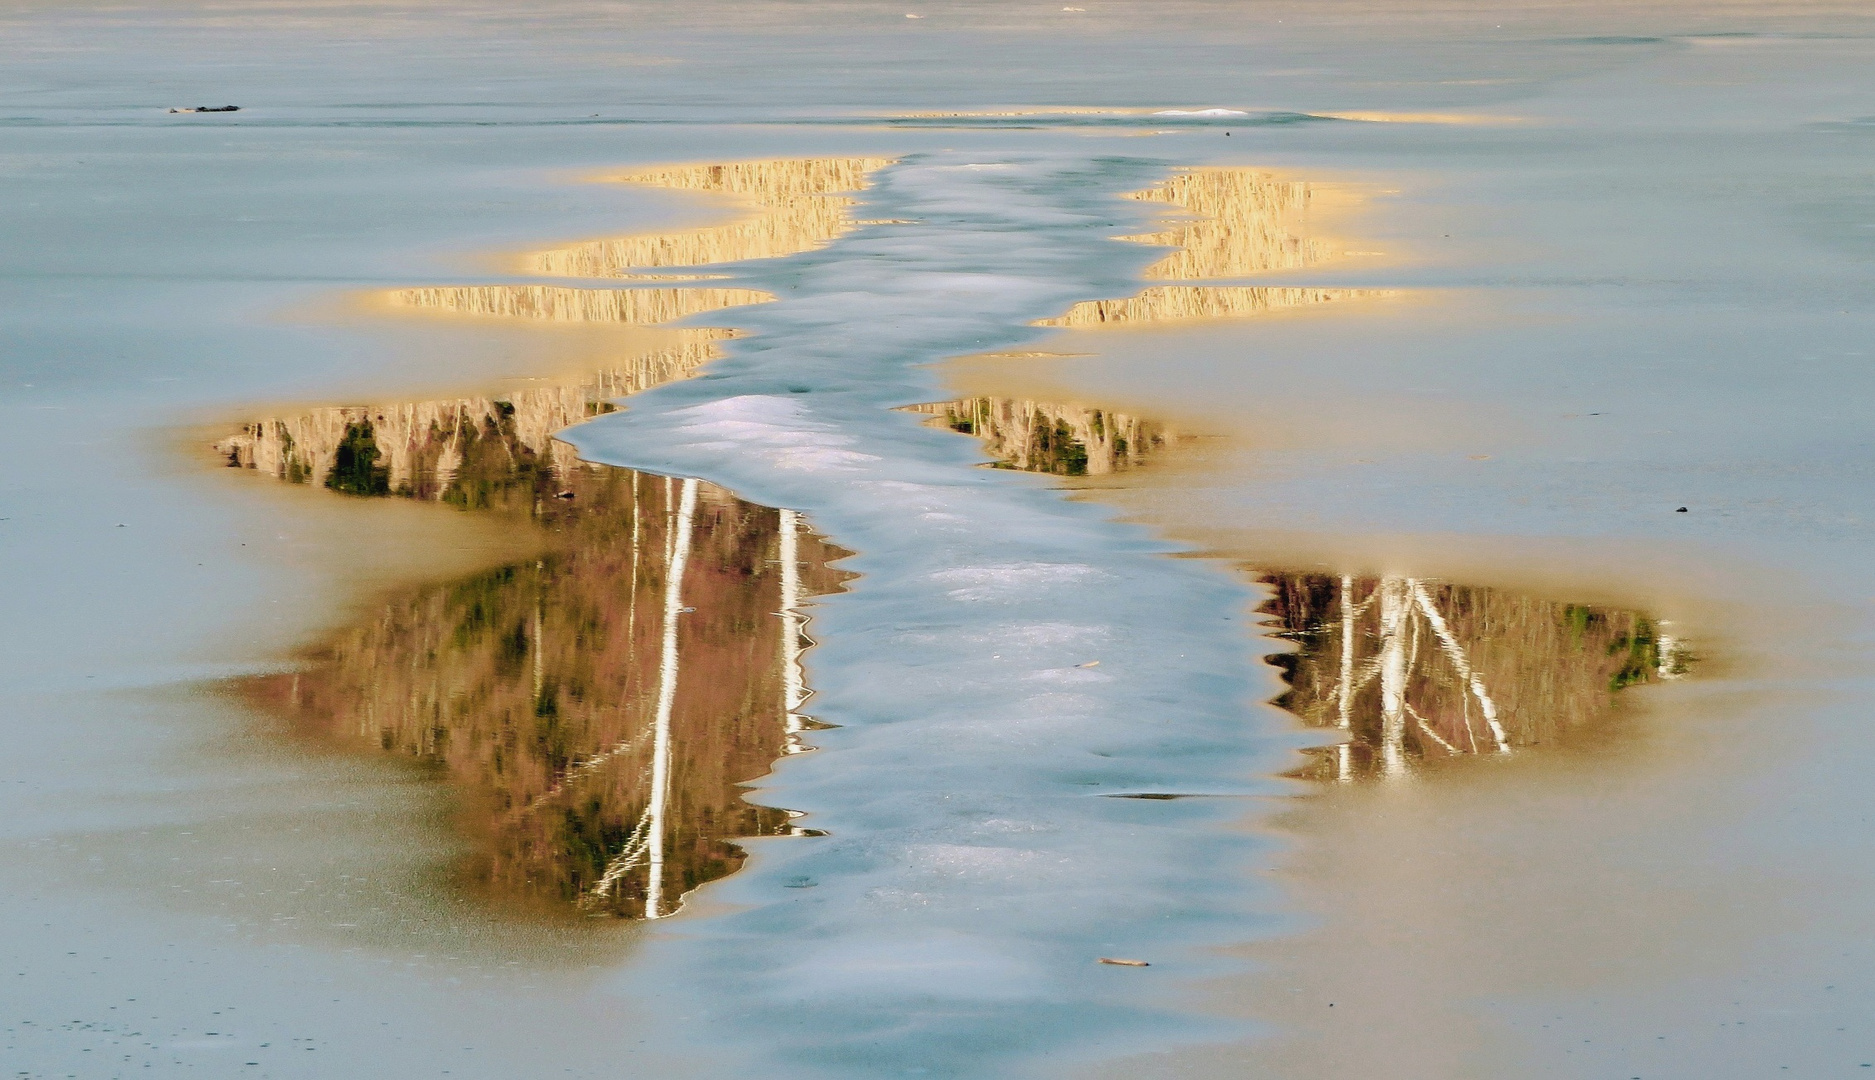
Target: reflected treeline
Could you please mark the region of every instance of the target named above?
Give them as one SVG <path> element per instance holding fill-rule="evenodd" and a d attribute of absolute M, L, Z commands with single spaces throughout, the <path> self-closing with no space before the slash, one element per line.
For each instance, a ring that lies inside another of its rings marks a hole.
<path fill-rule="evenodd" d="M 1312 191 L 1307 183 L 1280 179 L 1268 173 L 1239 168 L 1199 168 L 1180 171 L 1155 188 L 1129 193 L 1129 198 L 1178 206 L 1196 216 L 1192 220 L 1173 223 L 1165 230 L 1123 239 L 1180 249 L 1144 271 L 1146 278 L 1184 280 L 1236 277 L 1269 271 L 1311 267 L 1328 256 L 1330 250 L 1320 240 L 1301 238 L 1290 231 L 1309 207 Z"/>
<path fill-rule="evenodd" d="M 342 744 L 433 764 L 460 793 L 466 830 L 475 838 L 474 879 L 495 893 L 641 918 L 670 914 L 688 889 L 732 871 L 742 859 L 733 839 L 789 832 L 787 813 L 745 803 L 740 788 L 801 742 L 803 598 L 830 591 L 843 576 L 825 565 L 839 555 L 789 511 L 758 507 L 696 480 L 671 480 L 582 462 L 553 433 L 613 408 L 612 400 L 695 372 L 730 329 L 682 329 L 676 344 L 576 383 L 540 386 L 506 395 L 316 410 L 252 422 L 215 446 L 229 464 L 350 495 L 407 497 L 532 517 L 549 539 L 542 557 L 460 580 L 410 590 L 334 639 L 299 672 L 252 681 L 247 689 L 306 731 Z M 821 246 L 853 227 L 850 194 L 888 160 L 853 158 L 679 166 L 616 177 L 619 181 L 731 195 L 754 208 L 752 216 L 722 226 L 588 243 L 529 257 L 527 271 L 550 276 L 702 281 L 711 274 L 636 275 L 632 271 L 786 256 Z M 394 309 L 534 322 L 655 325 L 776 299 L 765 291 L 709 286 L 608 288 L 500 284 L 408 288 L 381 296 Z"/>
<path fill-rule="evenodd" d="M 828 158 L 780 160 L 680 166 L 638 172 L 611 178 L 618 182 L 734 196 L 754 212 L 742 220 L 698 229 L 591 241 L 533 254 L 527 259 L 528 272 L 561 277 L 624 277 L 634 270 L 699 266 L 788 256 L 823 247 L 854 227 L 851 210 L 856 201 L 846 195 L 863 189 L 871 173 L 893 162 L 886 158 Z"/>
<path fill-rule="evenodd" d="M 451 502 L 470 508 L 488 506 L 515 490 L 522 476 L 539 472 L 543 478 L 576 468 L 577 459 L 570 447 L 553 439 L 554 432 L 613 409 L 611 400 L 690 375 L 715 355 L 715 342 L 729 335 L 721 330 L 682 330 L 673 346 L 649 352 L 581 382 L 530 387 L 502 397 L 480 396 L 372 406 L 330 407 L 254 421 L 214 445 L 231 465 L 254 469 L 290 482 L 320 485 L 353 495 L 391 494 Z"/>
<path fill-rule="evenodd" d="M 255 425 L 232 441 L 259 453 L 253 429 L 322 432 L 330 452 L 271 473 L 356 493 L 434 498 L 530 516 L 547 537 L 544 553 L 523 562 L 395 594 L 309 657 L 300 670 L 244 681 L 244 692 L 307 735 L 346 749 L 405 758 L 433 766 L 456 791 L 473 854 L 466 872 L 475 885 L 502 900 L 637 917 L 670 915 L 687 891 L 736 870 L 743 857 L 735 839 L 792 832 L 787 812 L 748 804 L 739 786 L 768 772 L 775 759 L 802 746 L 804 599 L 836 589 L 844 575 L 826 565 L 843 554 L 807 529 L 796 513 L 756 506 L 708 484 L 580 462 L 545 435 L 581 410 L 572 395 L 561 414 L 511 403 L 428 402 L 350 422 L 342 410 Z M 399 433 L 427 432 L 426 450 L 397 460 L 382 438 L 395 414 Z M 455 471 L 421 466 L 438 444 L 458 447 Z"/>
<path fill-rule="evenodd" d="M 450 314 L 516 318 L 555 322 L 608 323 L 649 326 L 730 308 L 774 301 L 774 295 L 756 290 L 708 287 L 607 289 L 579 289 L 551 286 L 484 285 L 423 287 L 392 291 L 386 297 L 393 306 Z"/>
<path fill-rule="evenodd" d="M 523 272 L 545 276 L 699 282 L 723 276 L 706 274 L 637 274 L 632 270 L 693 267 L 787 256 L 824 246 L 855 226 L 850 211 L 856 200 L 843 195 L 863 189 L 871 172 L 892 163 L 888 158 L 830 158 L 675 166 L 614 177 L 616 181 L 723 194 L 739 199 L 753 209 L 753 216 L 718 226 L 587 242 L 526 257 Z M 382 298 L 389 306 L 423 312 L 557 322 L 653 325 L 777 299 L 759 290 L 705 286 L 609 288 L 503 284 L 423 287 L 388 291 Z"/>
<path fill-rule="evenodd" d="M 1400 774 L 1419 762 L 1460 755 L 1510 753 L 1519 748 L 1553 742 L 1610 714 L 1616 693 L 1630 685 L 1681 676 L 1690 660 L 1684 648 L 1655 621 L 1634 612 L 1563 603 L 1493 589 L 1402 577 L 1360 577 L 1278 572 L 1259 575 L 1275 594 L 1263 610 L 1275 620 L 1278 634 L 1294 642 L 1297 651 L 1272 657 L 1290 688 L 1277 702 L 1312 726 L 1343 729 L 1347 741 L 1318 751 L 1304 774 L 1321 780 Z"/>
<path fill-rule="evenodd" d="M 1381 291 L 1316 288 L 1178 285 L 1149 287 L 1126 299 L 1085 301 L 1076 304 L 1062 316 L 1036 321 L 1037 326 L 1070 327 L 1101 327 L 1164 321 L 1243 317 L 1346 300 L 1364 296 L 1384 295 Z"/>
<path fill-rule="evenodd" d="M 1110 474 L 1137 464 L 1179 438 L 1175 432 L 1155 422 L 1113 411 L 1016 399 L 977 397 L 954 401 L 919 405 L 906 410 L 934 416 L 952 430 L 980 437 L 997 467 L 1070 476 Z"/>

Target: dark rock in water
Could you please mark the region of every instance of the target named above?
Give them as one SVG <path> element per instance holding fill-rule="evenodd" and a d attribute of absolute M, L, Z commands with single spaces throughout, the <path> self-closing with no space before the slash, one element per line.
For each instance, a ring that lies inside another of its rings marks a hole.
<path fill-rule="evenodd" d="M 1680 513 L 1685 513 L 1689 512 L 1688 508 L 1684 506 L 1678 508 L 1675 512 Z"/>
<path fill-rule="evenodd" d="M 240 106 L 226 105 L 219 107 L 209 107 L 205 106 L 174 108 L 169 109 L 169 113 L 229 113 L 240 111 Z"/>

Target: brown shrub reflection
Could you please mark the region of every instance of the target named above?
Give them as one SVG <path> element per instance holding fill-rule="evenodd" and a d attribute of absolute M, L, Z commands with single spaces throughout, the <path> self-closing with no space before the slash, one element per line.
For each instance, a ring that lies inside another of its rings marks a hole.
<path fill-rule="evenodd" d="M 1346 780 L 1365 775 L 1403 773 L 1416 763 L 1461 755 L 1506 753 L 1559 739 L 1608 715 L 1621 688 L 1684 674 L 1690 657 L 1663 625 L 1639 613 L 1551 601 L 1496 589 L 1401 577 L 1338 577 L 1305 573 L 1265 572 L 1259 578 L 1275 592 L 1263 611 L 1274 619 L 1277 634 L 1295 643 L 1296 651 L 1271 657 L 1290 689 L 1276 701 L 1311 726 L 1342 729 L 1347 741 L 1317 752 L 1303 774 L 1312 778 Z"/>
<path fill-rule="evenodd" d="M 788 812 L 745 802 L 740 788 L 800 744 L 802 598 L 834 590 L 844 575 L 826 565 L 843 554 L 807 530 L 793 512 L 756 506 L 712 485 L 578 462 L 564 444 L 531 445 L 510 404 L 461 423 L 405 426 L 414 460 L 432 459 L 439 444 L 455 448 L 451 471 L 419 473 L 419 482 L 358 489 L 332 483 L 337 467 L 326 464 L 325 485 L 359 494 L 400 494 L 532 518 L 548 534 L 548 549 L 536 559 L 401 592 L 309 656 L 300 670 L 247 681 L 244 691 L 302 732 L 338 748 L 398 756 L 435 767 L 459 795 L 461 823 L 474 851 L 463 872 L 480 889 L 500 901 L 569 906 L 630 917 L 670 915 L 686 892 L 735 870 L 744 858 L 734 839 L 791 832 Z M 347 440 L 376 449 L 374 431 L 353 424 Z M 428 402 L 407 407 L 412 415 L 440 411 Z M 229 462 L 253 467 L 252 454 Z"/>
<path fill-rule="evenodd" d="M 998 467 L 1070 476 L 1104 475 L 1132 467 L 1180 437 L 1160 423 L 1109 410 L 1005 398 L 977 397 L 909 407 L 908 411 L 934 416 L 952 430 L 979 437 Z"/>

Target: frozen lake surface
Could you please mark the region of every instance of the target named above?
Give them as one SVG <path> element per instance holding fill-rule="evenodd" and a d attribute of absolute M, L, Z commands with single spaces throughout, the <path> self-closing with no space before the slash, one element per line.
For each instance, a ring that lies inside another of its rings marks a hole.
<path fill-rule="evenodd" d="M 19 58 L 0 71 L 0 406 L 6 409 L 0 855 L 3 1056 L 25 1075 L 1105 1075 L 1714 1076 L 1732 1067 L 1852 1076 L 1875 1056 L 1867 960 L 1870 550 L 1872 24 L 1851 5 L 1561 5 L 1500 10 L 1358 5 L 772 5 L 658 13 L 611 5 L 249 8 L 16 6 L 0 21 Z M 527 721 L 528 751 L 444 716 L 456 681 Z M 810 163 L 783 178 L 667 168 L 778 159 Z M 222 452 L 297 485 L 215 468 L 205 446 L 243 430 Z M 668 809 L 690 848 L 642 842 Z M 521 636 L 475 638 L 470 607 Z M 293 715 L 343 718 L 312 740 Z"/>

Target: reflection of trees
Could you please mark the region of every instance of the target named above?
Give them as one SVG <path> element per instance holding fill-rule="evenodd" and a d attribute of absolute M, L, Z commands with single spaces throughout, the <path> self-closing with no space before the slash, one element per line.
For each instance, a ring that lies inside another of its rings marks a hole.
<path fill-rule="evenodd" d="M 953 430 L 978 436 L 1000 467 L 1064 475 L 1102 475 L 1132 466 L 1179 437 L 1159 423 L 1112 411 L 1022 400 L 979 397 L 910 407 L 909 411 L 935 416 Z"/>
<path fill-rule="evenodd" d="M 1364 296 L 1384 295 L 1378 291 L 1314 288 L 1174 285 L 1149 287 L 1126 299 L 1085 301 L 1077 303 L 1061 316 L 1037 321 L 1034 325 L 1061 327 L 1099 327 L 1162 321 L 1253 316 L 1273 311 L 1306 307 Z"/>
<path fill-rule="evenodd" d="M 411 758 L 435 766 L 460 795 L 463 825 L 474 845 L 470 877 L 496 896 L 573 904 L 625 916 L 669 915 L 685 892 L 737 868 L 742 858 L 734 838 L 790 832 L 787 812 L 747 804 L 738 785 L 766 773 L 774 759 L 798 746 L 803 697 L 798 658 L 805 642 L 799 598 L 833 590 L 842 575 L 825 564 L 840 555 L 790 513 L 751 505 L 714 486 L 587 464 L 522 443 L 511 422 L 486 419 L 441 495 L 452 502 L 528 514 L 546 530 L 550 546 L 540 558 L 400 593 L 310 656 L 301 671 L 249 680 L 246 691 L 308 734 L 343 747 Z M 437 489 L 412 484 L 401 492 L 433 498 Z"/>
<path fill-rule="evenodd" d="M 693 230 L 591 241 L 532 255 L 528 263 L 529 272 L 559 277 L 619 277 L 634 269 L 688 267 L 789 256 L 825 246 L 852 228 L 851 208 L 856 201 L 842 195 L 864 189 L 870 173 L 892 163 L 889 159 L 835 158 L 781 160 L 684 166 L 644 171 L 613 178 L 620 182 L 729 195 L 753 209 L 752 216 L 725 224 Z"/>
<path fill-rule="evenodd" d="M 393 291 L 386 295 L 392 305 L 450 314 L 521 318 L 558 322 L 610 323 L 649 326 L 729 308 L 773 301 L 774 295 L 754 290 L 715 287 L 578 289 L 553 286 L 490 285 L 486 286 L 432 286 Z"/>
<path fill-rule="evenodd" d="M 1415 761 L 1479 753 L 1509 753 L 1518 748 L 1555 741 L 1568 731 L 1592 723 L 1610 712 L 1615 692 L 1630 685 L 1683 674 L 1689 658 L 1678 642 L 1641 614 L 1554 602 L 1497 590 L 1400 577 L 1364 578 L 1269 572 L 1261 577 L 1276 593 L 1264 610 L 1276 619 L 1279 634 L 1295 642 L 1297 651 L 1272 657 L 1290 688 L 1277 702 L 1313 726 L 1344 728 L 1349 739 L 1320 756 L 1308 772 L 1323 778 L 1402 773 Z"/>
<path fill-rule="evenodd" d="M 538 466 L 572 469 L 576 461 L 570 447 L 551 438 L 553 433 L 613 408 L 611 400 L 689 375 L 714 355 L 714 342 L 724 331 L 684 330 L 679 345 L 649 352 L 578 383 L 529 387 L 500 398 L 482 396 L 421 402 L 311 409 L 301 414 L 255 421 L 215 445 L 230 464 L 254 469 L 292 482 L 320 484 L 353 494 L 397 493 L 477 507 L 489 504 L 497 490 L 511 487 Z M 370 458 L 362 474 L 359 462 Z"/>
<path fill-rule="evenodd" d="M 831 590 L 842 576 L 825 565 L 836 553 L 792 512 L 756 507 L 697 480 L 671 480 L 581 462 L 553 433 L 613 408 L 612 400 L 695 372 L 729 330 L 676 330 L 679 343 L 579 383 L 531 388 L 508 395 L 328 409 L 252 422 L 215 446 L 231 465 L 359 496 L 397 495 L 533 517 L 552 539 L 542 558 L 391 597 L 372 618 L 338 635 L 299 672 L 250 681 L 249 690 L 304 730 L 339 743 L 433 763 L 462 795 L 463 819 L 477 844 L 473 877 L 500 895 L 556 900 L 623 915 L 669 915 L 686 891 L 735 869 L 742 857 L 732 839 L 789 831 L 786 813 L 745 803 L 737 785 L 765 773 L 778 755 L 802 747 L 804 598 Z M 852 227 L 850 198 L 886 160 L 853 158 L 680 166 L 619 177 L 621 181 L 730 195 L 754 207 L 754 216 L 719 227 L 582 244 L 533 256 L 528 269 L 544 275 L 630 277 L 629 270 L 779 257 L 822 246 Z M 429 312 L 547 322 L 652 325 L 776 298 L 754 290 L 712 287 L 598 289 L 535 285 L 474 285 L 401 289 L 384 295 L 389 305 Z"/>
<path fill-rule="evenodd" d="M 1691 656 L 1660 624 L 1640 613 L 1549 601 L 1499 590 L 1404 577 L 1337 577 L 1268 571 L 1259 577 L 1275 594 L 1263 610 L 1274 618 L 1278 635 L 1295 643 L 1296 651 L 1272 657 L 1289 687 L 1277 702 L 1312 726 L 1342 729 L 1347 738 L 1313 758 L 1306 775 L 1345 780 L 1368 774 L 1398 775 L 1427 760 L 1476 754 L 1504 754 L 1558 739 L 1609 714 L 1619 689 L 1684 673 Z M 1021 400 L 980 397 L 911 407 L 955 430 L 978 436 L 999 467 L 1065 475 L 1105 473 L 1128 467 L 1178 442 L 1177 434 L 1151 421 L 1108 411 Z"/>

